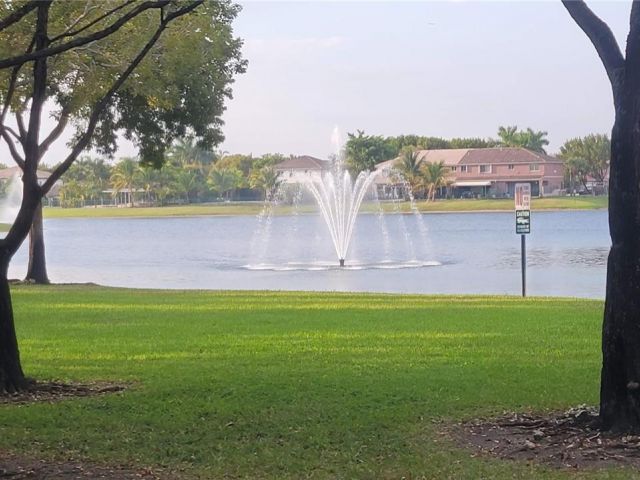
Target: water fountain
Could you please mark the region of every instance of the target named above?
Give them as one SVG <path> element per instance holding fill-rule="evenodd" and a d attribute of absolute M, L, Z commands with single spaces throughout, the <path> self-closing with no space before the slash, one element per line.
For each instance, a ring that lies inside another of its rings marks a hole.
<path fill-rule="evenodd" d="M 335 269 L 352 271 L 376 269 L 399 269 L 436 266 L 439 262 L 425 259 L 432 253 L 424 219 L 415 204 L 413 197 L 409 192 L 410 212 L 406 212 L 399 197 L 385 204 L 379 199 L 375 181 L 381 171 L 363 172 L 353 178 L 344 165 L 340 157 L 341 143 L 338 130 L 334 129 L 331 140 L 337 153 L 332 167 L 326 170 L 309 170 L 306 174 L 296 173 L 293 181 L 289 180 L 292 174 L 287 174 L 277 191 L 264 205 L 257 219 L 258 224 L 251 241 L 250 262 L 244 268 L 261 271 L 325 271 Z M 317 205 L 320 214 L 316 221 L 304 213 L 309 213 L 309 205 Z M 360 210 L 366 200 L 369 215 L 361 216 Z M 288 215 L 276 215 L 276 211 L 283 206 Z M 330 260 L 333 250 L 336 260 Z"/>
<path fill-rule="evenodd" d="M 315 199 L 318 205 L 323 218 L 327 226 L 341 267 L 344 267 L 357 215 L 365 195 L 375 178 L 378 172 L 362 172 L 357 176 L 356 181 L 352 182 L 349 172 L 345 170 L 339 161 L 334 172 L 330 172 L 317 175 L 309 175 L 305 184 Z"/>
<path fill-rule="evenodd" d="M 22 185 L 21 177 L 16 174 L 9 181 L 5 186 L 5 194 L 0 200 L 0 224 L 10 225 L 13 224 L 17 216 L 22 200 Z"/>

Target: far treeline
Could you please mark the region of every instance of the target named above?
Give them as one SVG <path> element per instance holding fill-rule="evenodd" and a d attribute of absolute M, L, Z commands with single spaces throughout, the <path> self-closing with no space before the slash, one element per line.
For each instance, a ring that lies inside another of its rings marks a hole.
<path fill-rule="evenodd" d="M 183 204 L 225 200 L 261 200 L 269 197 L 281 183 L 274 166 L 289 157 L 278 153 L 255 157 L 251 155 L 218 153 L 201 148 L 194 139 L 188 137 L 175 141 L 162 167 L 157 169 L 130 158 L 121 158 L 114 166 L 102 158 L 82 157 L 65 173 L 60 193 L 60 206 L 65 207 L 78 207 L 111 203 L 116 195 L 122 204 L 131 206 L 141 204 L 150 205 Z M 416 189 L 423 187 L 425 196 L 433 198 L 436 189 L 446 184 L 447 172 L 443 165 L 421 165 L 416 162 L 415 151 L 426 149 L 488 148 L 493 147 L 523 147 L 543 154 L 548 143 L 546 131 L 520 130 L 515 126 L 499 127 L 498 138 L 445 138 L 411 135 L 386 137 L 366 134 L 362 130 L 349 134 L 343 152 L 347 167 L 354 174 L 375 168 L 376 163 L 399 157 L 398 168 Z M 592 134 L 584 137 L 567 140 L 561 148 L 558 157 L 564 159 L 566 168 L 566 184 L 572 189 L 588 191 L 588 180 L 603 183 L 607 175 L 610 147 L 609 136 L 602 134 Z"/>

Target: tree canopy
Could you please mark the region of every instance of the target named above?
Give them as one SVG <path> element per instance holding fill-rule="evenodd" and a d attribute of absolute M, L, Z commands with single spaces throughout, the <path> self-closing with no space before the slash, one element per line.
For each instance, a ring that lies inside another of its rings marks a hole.
<path fill-rule="evenodd" d="M 211 147 L 222 140 L 221 126 L 225 100 L 229 98 L 234 76 L 245 71 L 246 64 L 240 53 L 241 41 L 233 36 L 231 25 L 240 8 L 229 1 L 181 0 L 107 0 L 99 2 L 73 2 L 50 0 L 7 0 L 0 3 L 0 135 L 7 145 L 15 162 L 22 168 L 23 196 L 18 214 L 8 233 L 0 242 L 0 356 L 0 392 L 24 388 L 27 384 L 20 362 L 7 277 L 9 263 L 33 226 L 41 225 L 41 199 L 85 150 L 92 146 L 101 153 L 114 154 L 118 133 L 133 141 L 145 163 L 159 165 L 175 137 L 190 134 L 203 147 Z M 68 126 L 74 133 L 67 155 L 41 186 L 38 182 L 37 169 L 48 149 Z M 41 131 L 45 104 L 49 106 L 56 121 L 55 127 L 49 132 Z"/>
<path fill-rule="evenodd" d="M 519 130 L 517 126 L 500 126 L 498 130 L 499 144 L 505 147 L 520 147 L 541 153 L 546 153 L 545 147 L 550 143 L 546 138 L 549 132 L 543 131 L 535 131 L 529 127 L 525 130 Z"/>
<path fill-rule="evenodd" d="M 603 183 L 607 175 L 611 153 L 611 142 L 608 135 L 604 134 L 591 134 L 584 137 L 574 138 L 566 141 L 560 148 L 560 158 L 564 159 L 568 169 L 584 174 L 584 176 L 591 176 L 596 182 Z"/>

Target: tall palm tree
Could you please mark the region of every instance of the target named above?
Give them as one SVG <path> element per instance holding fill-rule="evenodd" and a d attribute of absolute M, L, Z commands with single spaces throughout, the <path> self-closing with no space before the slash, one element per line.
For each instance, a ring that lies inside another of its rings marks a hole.
<path fill-rule="evenodd" d="M 550 142 L 545 138 L 549 133 L 545 131 L 535 131 L 530 128 L 523 130 L 518 130 L 518 126 L 508 126 L 506 127 L 500 126 L 498 130 L 498 135 L 500 138 L 500 145 L 504 147 L 519 147 L 524 148 L 541 153 L 546 153 L 545 148 Z"/>
<path fill-rule="evenodd" d="M 414 150 L 408 150 L 402 154 L 398 162 L 396 162 L 396 168 L 400 173 L 411 189 L 414 195 L 417 195 L 420 191 L 424 189 L 424 177 L 421 165 L 421 161 L 419 158 L 419 152 Z"/>
<path fill-rule="evenodd" d="M 545 147 L 550 143 L 546 138 L 549 132 L 543 131 L 535 131 L 530 128 L 527 128 L 526 132 L 522 132 L 523 142 L 523 147 L 528 149 L 534 151 L 541 153 L 546 153 Z"/>
<path fill-rule="evenodd" d="M 111 177 L 112 186 L 116 193 L 126 190 L 129 194 L 129 206 L 133 208 L 134 196 L 134 192 L 139 170 L 139 165 L 137 161 L 131 158 L 123 158 L 114 168 Z"/>
<path fill-rule="evenodd" d="M 216 154 L 200 147 L 192 136 L 188 136 L 177 140 L 169 152 L 172 162 L 177 166 L 201 168 L 204 166 L 210 165 L 216 160 Z"/>
<path fill-rule="evenodd" d="M 448 184 L 448 179 L 449 169 L 445 165 L 443 161 L 430 163 L 425 163 L 424 172 L 427 188 L 428 186 L 428 199 L 433 201 L 438 190 Z"/>

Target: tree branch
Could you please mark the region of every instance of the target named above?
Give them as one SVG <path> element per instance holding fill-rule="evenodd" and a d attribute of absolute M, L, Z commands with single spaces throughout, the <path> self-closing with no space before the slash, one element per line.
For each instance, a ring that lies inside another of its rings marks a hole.
<path fill-rule="evenodd" d="M 74 27 L 82 20 L 82 16 L 79 18 L 64 32 L 51 39 L 51 43 L 54 43 L 62 38 L 74 36 L 90 28 L 111 15 L 135 2 L 137 0 L 128 0 L 128 1 L 106 12 L 102 15 L 90 22 L 86 25 L 74 31 L 70 31 Z"/>
<path fill-rule="evenodd" d="M 146 1 L 120 18 L 109 26 L 103 29 L 84 37 L 78 38 L 62 44 L 35 51 L 30 53 L 8 58 L 0 61 L 0 69 L 3 69 L 18 65 L 44 57 L 56 55 L 77 47 L 102 39 L 116 32 L 124 25 L 145 11 L 151 9 L 156 9 L 161 8 L 169 4 L 171 0 L 158 0 L 156 1 Z"/>
<path fill-rule="evenodd" d="M 69 119 L 69 111 L 67 108 L 63 108 L 61 112 L 60 119 L 56 125 L 45 139 L 39 146 L 39 157 L 41 158 L 55 140 L 57 140 L 62 133 L 66 127 Z"/>
<path fill-rule="evenodd" d="M 0 32 L 20 20 L 26 15 L 43 3 L 43 1 L 39 0 L 34 0 L 28 2 L 0 21 Z"/>
<path fill-rule="evenodd" d="M 4 125 L 2 125 L 2 129 L 3 127 L 9 134 L 13 135 L 13 136 L 17 141 L 21 143 L 23 142 L 23 138 L 20 137 L 18 133 L 14 131 L 11 127 Z"/>
<path fill-rule="evenodd" d="M 24 138 L 26 137 L 26 129 L 23 118 L 22 119 L 22 114 L 20 111 L 16 111 L 15 115 L 18 128 L 21 137 Z"/>
<path fill-rule="evenodd" d="M 562 0 L 563 4 L 573 19 L 588 37 L 594 46 L 604 66 L 615 93 L 620 77 L 620 73 L 624 67 L 625 60 L 612 32 L 607 24 L 598 17 L 586 4 L 583 0 Z"/>
<path fill-rule="evenodd" d="M 14 143 L 12 139 L 7 132 L 5 126 L 0 126 L 0 135 L 8 146 L 11 155 L 16 164 L 22 169 L 24 169 L 24 159 L 18 152 Z"/>
<path fill-rule="evenodd" d="M 88 146 L 97 125 L 100 116 L 114 95 L 146 56 L 171 21 L 184 15 L 190 12 L 205 1 L 203 0 L 196 0 L 186 7 L 175 11 L 163 18 L 159 26 L 153 35 L 123 73 L 121 74 L 101 100 L 96 103 L 89 118 L 88 126 L 83 134 L 79 139 L 68 156 L 51 174 L 41 187 L 42 196 L 46 194 L 60 177 L 64 174 L 83 150 Z"/>
<path fill-rule="evenodd" d="M 24 141 L 25 161 L 25 165 L 23 181 L 33 180 L 29 177 L 34 176 L 35 174 L 39 160 L 39 137 L 41 122 L 42 109 L 46 100 L 46 92 L 48 72 L 47 67 L 47 57 L 40 57 L 34 62 L 33 71 L 33 87 L 31 107 L 29 117 L 29 124 Z M 35 47 L 35 51 L 42 51 L 48 47 L 48 35 L 49 13 L 50 3 L 46 3 L 38 7 L 35 37 L 36 38 Z"/>

